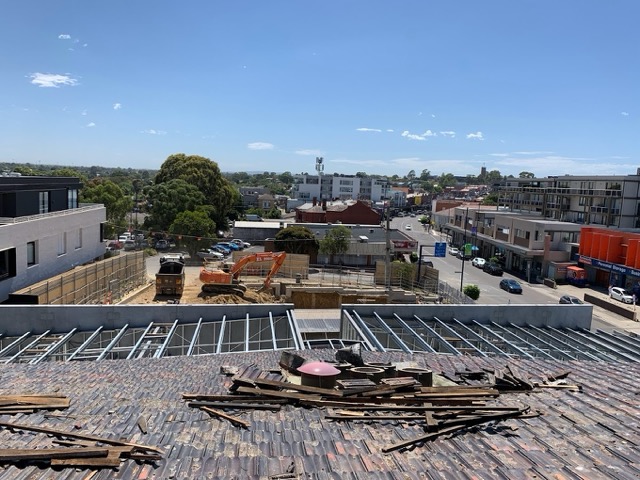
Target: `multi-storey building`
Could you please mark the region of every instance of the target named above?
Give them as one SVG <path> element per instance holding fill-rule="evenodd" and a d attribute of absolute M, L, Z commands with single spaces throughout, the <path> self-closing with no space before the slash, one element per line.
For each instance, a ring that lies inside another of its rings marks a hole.
<path fill-rule="evenodd" d="M 640 169 L 635 175 L 595 176 L 575 176 L 571 175 L 529 179 L 507 178 L 499 187 L 499 204 L 508 207 L 512 212 L 521 211 L 536 212 L 544 217 L 556 220 L 588 225 L 592 224 L 618 228 L 640 228 Z"/>
<path fill-rule="evenodd" d="M 317 175 L 299 174 L 294 176 L 295 180 L 292 190 L 292 197 L 298 199 L 309 201 L 315 198 L 318 200 L 328 200 L 337 199 L 344 200 L 348 199 L 359 200 L 369 200 L 373 202 L 377 202 L 389 196 L 390 184 L 386 178 L 363 177 L 348 175 Z"/>
<path fill-rule="evenodd" d="M 456 246 L 472 244 L 474 255 L 485 258 L 498 257 L 504 262 L 505 268 L 524 277 L 529 282 L 534 282 L 547 276 L 550 262 L 568 262 L 577 256 L 580 231 L 581 226 L 570 222 L 562 222 L 542 217 L 536 214 L 518 214 L 489 207 L 481 207 L 476 204 L 471 206 L 464 205 L 432 214 L 437 228 L 451 238 L 449 242 Z"/>
<path fill-rule="evenodd" d="M 103 225 L 106 219 L 106 208 L 102 205 L 82 205 L 78 203 L 78 193 L 81 186 L 79 179 L 66 177 L 0 176 L 0 302 L 6 301 L 10 293 L 93 260 L 105 254 L 105 244 L 103 240 Z"/>

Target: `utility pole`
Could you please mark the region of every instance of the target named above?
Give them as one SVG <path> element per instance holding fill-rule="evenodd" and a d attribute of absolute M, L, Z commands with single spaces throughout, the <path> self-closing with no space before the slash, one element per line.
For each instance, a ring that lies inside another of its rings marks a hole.
<path fill-rule="evenodd" d="M 462 265 L 461 269 L 460 288 L 460 292 L 463 292 L 463 279 L 465 262 L 466 248 L 467 222 L 468 224 L 468 206 L 466 210 L 464 222 L 464 228 L 463 243 L 461 249 L 461 253 L 462 253 L 461 257 Z"/>
<path fill-rule="evenodd" d="M 390 238 L 390 202 L 387 200 L 385 203 L 386 225 L 386 233 L 385 237 L 386 243 L 385 273 L 385 288 L 390 291 L 391 281 L 391 277 L 390 254 L 391 249 Z"/>

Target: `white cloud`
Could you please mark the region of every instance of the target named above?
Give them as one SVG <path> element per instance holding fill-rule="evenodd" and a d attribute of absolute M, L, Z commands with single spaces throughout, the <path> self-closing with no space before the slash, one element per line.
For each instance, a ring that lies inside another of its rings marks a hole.
<path fill-rule="evenodd" d="M 392 133 L 396 130 L 393 129 L 387 129 L 386 132 Z"/>
<path fill-rule="evenodd" d="M 294 152 L 299 155 L 310 156 L 321 156 L 322 154 L 323 153 L 318 150 L 309 149 L 305 149 L 301 150 L 298 150 Z"/>
<path fill-rule="evenodd" d="M 120 103 L 114 103 L 113 105 L 113 109 L 116 110 L 120 110 L 122 108 L 122 104 Z"/>
<path fill-rule="evenodd" d="M 265 142 L 254 142 L 249 144 L 248 143 L 247 148 L 251 150 L 270 150 L 274 149 L 275 146 L 273 144 Z"/>
<path fill-rule="evenodd" d="M 63 86 L 74 86 L 78 84 L 77 80 L 68 75 L 41 73 L 37 72 L 30 75 L 29 78 L 31 78 L 31 83 L 40 87 L 50 87 L 57 88 L 62 85 Z"/>
<path fill-rule="evenodd" d="M 144 130 L 140 133 L 144 133 L 152 135 L 166 135 L 166 133 L 168 132 L 159 130 L 151 129 L 146 129 L 148 130 Z"/>
<path fill-rule="evenodd" d="M 625 111 L 624 111 L 620 113 L 622 114 L 620 115 L 625 116 L 629 116 L 629 113 Z"/>
<path fill-rule="evenodd" d="M 441 131 L 440 133 L 442 136 L 454 138 L 456 136 L 456 132 L 454 131 Z"/>
<path fill-rule="evenodd" d="M 426 130 L 422 135 L 424 137 L 434 137 L 438 135 L 434 132 L 430 130 Z"/>
<path fill-rule="evenodd" d="M 466 138 L 469 139 L 484 140 L 482 132 L 479 131 L 475 133 L 470 133 L 466 135 Z"/>
<path fill-rule="evenodd" d="M 524 155 L 528 156 L 533 155 L 549 155 L 555 153 L 552 151 L 515 151 L 517 152 L 512 152 L 513 155 Z"/>
<path fill-rule="evenodd" d="M 89 123 L 85 126 L 90 128 L 92 127 L 94 127 L 97 125 L 93 122 L 91 122 Z"/>
<path fill-rule="evenodd" d="M 67 40 L 71 39 L 71 36 L 68 34 L 60 34 L 58 37 L 58 39 Z"/>
<path fill-rule="evenodd" d="M 87 111 L 86 109 L 82 111 L 81 114 L 82 116 L 86 116 L 87 115 Z"/>
<path fill-rule="evenodd" d="M 506 153 L 491 153 L 493 154 L 489 154 L 489 156 L 500 157 L 509 157 L 510 154 Z"/>
<path fill-rule="evenodd" d="M 381 132 L 381 130 L 379 129 L 362 127 L 356 129 L 357 131 L 366 132 Z"/>
<path fill-rule="evenodd" d="M 424 141 L 426 139 L 422 136 L 417 134 L 412 134 L 408 131 L 403 131 L 401 134 L 401 136 L 414 140 Z"/>

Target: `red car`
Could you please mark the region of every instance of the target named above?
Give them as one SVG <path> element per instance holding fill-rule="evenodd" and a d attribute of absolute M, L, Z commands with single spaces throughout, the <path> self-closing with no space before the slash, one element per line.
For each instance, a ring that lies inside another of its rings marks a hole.
<path fill-rule="evenodd" d="M 107 250 L 118 250 L 123 248 L 123 246 L 122 242 L 118 241 L 110 241 L 107 245 Z"/>

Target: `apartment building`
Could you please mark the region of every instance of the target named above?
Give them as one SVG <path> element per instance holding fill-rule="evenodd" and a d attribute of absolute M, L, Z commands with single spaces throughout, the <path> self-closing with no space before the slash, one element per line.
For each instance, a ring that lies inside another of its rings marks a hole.
<path fill-rule="evenodd" d="M 499 204 L 512 211 L 535 212 L 546 218 L 586 225 L 597 225 L 618 228 L 640 228 L 640 168 L 635 175 L 591 176 L 575 176 L 571 175 L 529 179 L 508 178 L 498 187 L 499 197 Z"/>
<path fill-rule="evenodd" d="M 363 177 L 351 175 L 319 175 L 299 174 L 294 176 L 295 180 L 292 190 L 292 198 L 310 201 L 314 198 L 318 200 L 330 200 L 334 199 L 345 200 L 349 199 L 358 200 L 368 200 L 373 202 L 377 202 L 388 197 L 390 189 L 390 184 L 386 178 Z"/>
<path fill-rule="evenodd" d="M 103 240 L 103 225 L 106 219 L 106 208 L 102 205 L 82 205 L 78 203 L 78 193 L 82 185 L 78 178 L 63 177 L 9 176 L 0 176 L 0 302 L 6 301 L 10 293 L 93 260 L 105 254 L 105 244 Z"/>
<path fill-rule="evenodd" d="M 474 248 L 474 255 L 486 258 L 499 257 L 506 269 L 521 276 L 531 283 L 538 281 L 547 276 L 550 262 L 567 262 L 577 257 L 581 225 L 544 218 L 536 214 L 515 214 L 506 210 L 496 210 L 496 207 L 483 207 L 476 204 L 460 206 L 433 214 L 438 229 L 442 226 L 442 232 L 448 236 L 449 243 L 459 247 L 470 242 Z"/>

